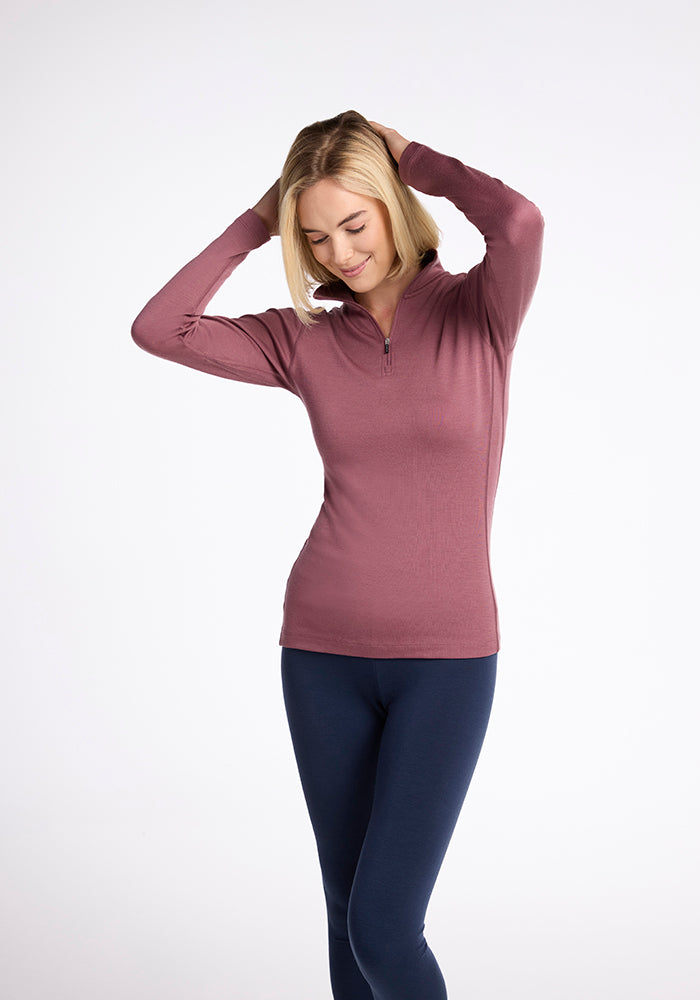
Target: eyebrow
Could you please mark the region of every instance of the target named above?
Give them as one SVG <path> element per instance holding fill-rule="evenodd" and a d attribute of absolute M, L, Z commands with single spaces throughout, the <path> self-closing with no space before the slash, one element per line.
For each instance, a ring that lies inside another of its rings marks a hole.
<path fill-rule="evenodd" d="M 338 228 L 346 223 L 351 221 L 358 217 L 366 212 L 366 210 L 360 210 L 345 218 L 338 224 Z M 310 233 L 323 232 L 320 230 L 310 229 L 306 229 L 302 228 L 302 232 L 306 233 Z"/>

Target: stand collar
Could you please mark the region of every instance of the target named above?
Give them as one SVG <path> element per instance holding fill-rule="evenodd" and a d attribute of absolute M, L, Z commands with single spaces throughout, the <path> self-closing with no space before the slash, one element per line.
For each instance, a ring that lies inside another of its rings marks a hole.
<path fill-rule="evenodd" d="M 417 293 L 426 285 L 435 279 L 440 273 L 444 272 L 437 251 L 433 250 L 426 251 L 421 269 L 404 291 L 402 298 L 407 298 Z M 331 282 L 325 283 L 317 287 L 312 297 L 317 300 L 331 300 L 340 301 L 345 304 L 359 306 L 351 289 L 342 279 L 337 279 Z"/>

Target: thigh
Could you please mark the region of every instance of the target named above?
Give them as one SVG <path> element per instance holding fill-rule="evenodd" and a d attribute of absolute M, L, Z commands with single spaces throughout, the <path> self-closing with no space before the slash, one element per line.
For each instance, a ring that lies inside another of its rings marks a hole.
<path fill-rule="evenodd" d="M 428 902 L 467 792 L 480 753 L 489 720 L 495 686 L 497 653 L 487 657 L 458 660 L 379 660 L 379 681 L 387 713 L 378 759 L 373 809 L 358 867 L 356 893 L 369 901 L 369 911 L 377 921 L 391 920 L 397 928 L 409 925 L 420 931 Z M 367 914 L 367 908 L 358 897 L 358 908 Z"/>
<path fill-rule="evenodd" d="M 317 844 L 327 892 L 336 897 L 340 908 L 346 905 L 372 806 L 377 758 L 386 714 L 378 702 L 372 661 L 368 659 L 282 647 L 281 665 L 284 701 L 301 782 Z"/>

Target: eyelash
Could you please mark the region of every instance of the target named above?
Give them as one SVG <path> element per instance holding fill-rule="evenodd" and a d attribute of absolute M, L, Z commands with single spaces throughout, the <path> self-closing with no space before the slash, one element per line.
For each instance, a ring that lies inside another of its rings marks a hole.
<path fill-rule="evenodd" d="M 354 234 L 359 234 L 367 227 L 364 225 L 357 229 L 348 229 L 347 232 Z M 318 245 L 322 243 L 328 238 L 324 236 L 322 239 L 313 241 L 315 240 L 309 241 L 314 245 Z"/>

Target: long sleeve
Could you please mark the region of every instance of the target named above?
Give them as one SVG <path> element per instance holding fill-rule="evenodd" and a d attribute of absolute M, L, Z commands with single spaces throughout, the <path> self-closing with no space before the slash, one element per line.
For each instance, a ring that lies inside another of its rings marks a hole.
<path fill-rule="evenodd" d="M 256 314 L 246 314 L 233 319 L 216 315 L 203 315 L 203 310 L 226 279 L 243 262 L 250 251 L 271 240 L 263 220 L 249 208 L 198 255 L 175 274 L 147 303 L 134 321 L 131 330 L 132 338 L 139 347 L 159 357 L 218 376 L 244 382 L 285 388 L 298 395 L 291 373 L 297 340 L 303 325 L 292 308 L 272 309 Z"/>
<path fill-rule="evenodd" d="M 544 220 L 537 206 L 501 181 L 417 142 L 411 142 L 401 154 L 398 174 L 405 183 L 428 195 L 447 197 L 484 236 L 486 247 L 485 257 L 466 274 L 461 290 L 463 308 L 472 310 L 484 334 L 497 350 L 507 353 L 513 349 L 520 328 L 531 302 L 540 272 L 544 227 Z"/>

